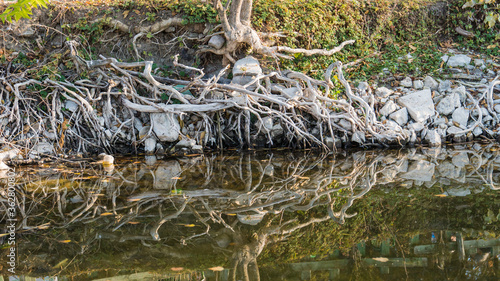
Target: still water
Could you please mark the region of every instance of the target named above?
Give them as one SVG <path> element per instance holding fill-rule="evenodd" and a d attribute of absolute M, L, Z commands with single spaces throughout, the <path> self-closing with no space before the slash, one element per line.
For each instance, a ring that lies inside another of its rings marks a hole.
<path fill-rule="evenodd" d="M 223 153 L 169 158 L 150 156 L 118 159 L 113 167 L 90 161 L 62 161 L 35 166 L 16 167 L 15 176 L 16 189 L 15 244 L 9 245 L 8 211 L 7 173 L 0 174 L 2 227 L 0 269 L 4 280 L 122 280 L 500 280 L 500 149 L 494 145 L 470 145 L 436 149 L 420 148 L 401 150 L 354 151 L 324 155 L 311 151 L 255 151 L 251 152 L 227 151 Z M 8 262 L 12 253 L 16 256 L 14 264 Z"/>

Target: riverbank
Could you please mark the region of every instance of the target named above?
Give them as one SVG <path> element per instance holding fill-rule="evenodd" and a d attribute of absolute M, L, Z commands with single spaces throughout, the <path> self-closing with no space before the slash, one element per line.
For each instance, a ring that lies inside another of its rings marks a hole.
<path fill-rule="evenodd" d="M 463 22 L 455 10 L 459 4 L 439 2 L 400 3 L 396 5 L 390 1 L 379 1 L 376 11 L 364 1 L 348 7 L 343 1 L 334 1 L 334 5 L 319 14 L 323 26 L 305 16 L 293 17 L 297 9 L 319 13 L 321 1 L 271 3 L 255 1 L 253 25 L 262 32 L 284 31 L 285 37 L 271 37 L 275 44 L 299 47 L 332 49 L 340 45 L 339 52 L 330 57 L 306 57 L 298 53 L 293 60 L 280 62 L 256 55 L 248 56 L 245 48 L 233 55 L 238 60 L 225 69 L 220 56 L 200 52 L 206 45 L 216 49 L 224 47 L 224 39 L 213 32 L 218 20 L 216 11 L 204 1 L 154 1 L 150 3 L 90 1 L 86 4 L 58 2 L 47 10 L 36 11 L 31 20 L 3 25 L 3 65 L 0 122 L 2 160 L 37 159 L 49 156 L 144 153 L 149 154 L 184 154 L 201 153 L 208 149 L 274 147 L 337 149 L 348 147 L 424 145 L 439 146 L 443 143 L 497 139 L 500 114 L 496 77 L 499 73 L 498 42 L 487 31 L 458 35 L 455 28 Z M 473 51 L 485 44 L 489 44 L 482 52 Z M 352 18 L 345 15 L 348 11 L 354 13 Z M 481 43 L 478 35 L 486 35 Z M 355 43 L 344 40 L 356 39 Z"/>

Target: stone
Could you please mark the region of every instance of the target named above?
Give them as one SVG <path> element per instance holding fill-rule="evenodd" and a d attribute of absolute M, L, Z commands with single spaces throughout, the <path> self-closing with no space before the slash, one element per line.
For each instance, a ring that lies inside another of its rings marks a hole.
<path fill-rule="evenodd" d="M 331 150 L 335 150 L 335 148 L 339 148 L 342 147 L 342 143 L 340 139 L 341 138 L 336 137 L 335 139 L 331 137 L 326 137 L 325 140 L 325 145 Z"/>
<path fill-rule="evenodd" d="M 54 148 L 52 144 L 47 142 L 41 142 L 34 146 L 32 152 L 34 152 L 36 154 L 50 154 L 54 153 Z"/>
<path fill-rule="evenodd" d="M 469 110 L 466 109 L 462 107 L 459 107 L 453 112 L 452 117 L 453 122 L 455 122 L 459 124 L 465 128 L 467 125 L 467 124 L 469 117 Z"/>
<path fill-rule="evenodd" d="M 251 214 L 246 215 L 244 214 L 237 214 L 237 217 L 240 222 L 244 224 L 251 225 L 256 225 L 261 222 L 265 215 L 265 212 L 261 212 L 263 213 Z"/>
<path fill-rule="evenodd" d="M 160 141 L 165 142 L 173 142 L 178 140 L 180 131 L 180 125 L 178 120 L 173 113 L 150 113 L 151 120 L 151 124 L 154 132 Z"/>
<path fill-rule="evenodd" d="M 461 104 L 459 95 L 457 93 L 453 92 L 442 99 L 436 107 L 436 111 L 442 115 L 448 115 L 454 112 L 456 108 L 460 107 Z"/>
<path fill-rule="evenodd" d="M 441 146 L 441 137 L 437 130 L 435 129 L 427 132 L 425 136 L 425 139 L 429 145 L 429 146 L 433 147 L 437 147 Z"/>
<path fill-rule="evenodd" d="M 155 152 L 156 148 L 156 139 L 149 137 L 151 138 L 147 138 L 144 143 L 145 147 L 145 153 L 148 154 L 153 154 Z"/>
<path fill-rule="evenodd" d="M 278 123 L 273 126 L 271 130 L 271 137 L 274 138 L 275 138 L 279 136 L 283 135 L 284 131 L 284 130 L 281 125 L 281 124 Z"/>
<path fill-rule="evenodd" d="M 353 133 L 351 141 L 357 143 L 361 145 L 364 145 L 366 141 L 364 132 L 360 131 L 357 131 Z"/>
<path fill-rule="evenodd" d="M 191 151 L 194 153 L 203 153 L 203 147 L 200 145 L 195 145 L 191 147 Z"/>
<path fill-rule="evenodd" d="M 406 77 L 406 78 L 400 81 L 400 86 L 408 88 L 411 88 L 413 85 L 412 79 L 410 77 Z"/>
<path fill-rule="evenodd" d="M 270 117 L 265 117 L 260 120 L 259 119 L 256 123 L 257 128 L 265 133 L 269 132 L 272 130 L 273 126 L 273 119 Z"/>
<path fill-rule="evenodd" d="M 102 163 L 104 165 L 113 165 L 114 161 L 114 157 L 111 155 L 107 155 L 107 154 L 103 156 Z"/>
<path fill-rule="evenodd" d="M 300 92 L 298 88 L 296 87 L 289 87 L 291 88 L 286 88 L 282 90 L 282 94 L 287 98 L 289 99 L 293 99 L 297 98 L 300 94 Z"/>
<path fill-rule="evenodd" d="M 4 160 L 8 160 L 15 159 L 19 157 L 21 151 L 19 149 L 6 146 L 0 150 L 0 161 Z"/>
<path fill-rule="evenodd" d="M 358 90 L 363 93 L 370 93 L 371 91 L 371 89 L 368 83 L 366 82 L 360 82 L 357 87 Z"/>
<path fill-rule="evenodd" d="M 465 86 L 460 86 L 452 90 L 453 93 L 457 93 L 459 95 L 460 101 L 460 102 L 464 103 L 467 96 L 467 94 Z"/>
<path fill-rule="evenodd" d="M 391 114 L 389 117 L 391 119 L 398 123 L 400 126 L 404 126 L 408 121 L 408 113 L 406 108 L 403 108 Z"/>
<path fill-rule="evenodd" d="M 134 118 L 133 124 L 134 122 L 134 127 L 139 133 L 141 130 L 144 126 L 142 122 L 139 118 Z"/>
<path fill-rule="evenodd" d="M 500 104 L 498 104 L 494 106 L 495 113 L 496 112 L 500 114 Z"/>
<path fill-rule="evenodd" d="M 447 130 L 447 134 L 452 135 L 461 134 L 459 133 L 463 131 L 463 129 L 455 126 L 450 126 Z"/>
<path fill-rule="evenodd" d="M 78 110 L 79 106 L 78 104 L 73 101 L 69 100 L 66 100 L 64 103 L 63 108 L 64 108 L 71 112 L 76 112 Z"/>
<path fill-rule="evenodd" d="M 148 155 L 150 156 L 145 156 L 145 161 L 146 165 L 152 166 L 156 164 L 157 160 L 157 157 L 154 155 Z"/>
<path fill-rule="evenodd" d="M 211 37 L 208 43 L 209 46 L 217 50 L 222 48 L 225 43 L 225 37 L 221 35 L 216 35 Z"/>
<path fill-rule="evenodd" d="M 482 135 L 483 131 L 483 130 L 478 126 L 474 128 L 472 132 L 475 137 L 477 137 L 481 135 Z"/>
<path fill-rule="evenodd" d="M 345 129 L 349 131 L 352 129 L 352 123 L 345 119 L 341 119 L 338 124 L 340 126 Z"/>
<path fill-rule="evenodd" d="M 183 148 L 191 149 L 195 144 L 196 146 L 196 141 L 192 139 L 183 139 L 181 140 L 175 144 L 175 149 L 178 150 L 182 149 Z"/>
<path fill-rule="evenodd" d="M 444 80 L 439 83 L 438 90 L 439 92 L 443 93 L 451 88 L 452 82 L 448 80 Z"/>
<path fill-rule="evenodd" d="M 385 87 L 380 87 L 375 90 L 375 93 L 378 97 L 385 98 L 389 96 L 394 93 L 394 91 L 389 89 Z"/>
<path fill-rule="evenodd" d="M 471 62 L 471 58 L 466 55 L 462 54 L 457 54 L 459 55 L 454 55 L 450 57 L 445 60 L 446 55 L 442 57 L 443 61 L 445 61 L 449 67 L 463 67 L 467 65 Z"/>
<path fill-rule="evenodd" d="M 440 175 L 443 177 L 451 179 L 455 179 L 460 177 L 460 170 L 462 170 L 451 163 L 452 162 L 447 161 L 443 161 L 437 166 L 437 170 L 438 170 Z"/>
<path fill-rule="evenodd" d="M 471 194 L 471 192 L 469 188 L 467 187 L 455 187 L 457 188 L 452 188 L 448 189 L 443 193 L 448 196 L 459 197 L 467 196 Z"/>
<path fill-rule="evenodd" d="M 413 119 L 417 122 L 424 122 L 430 117 L 434 115 L 434 103 L 432 99 L 430 89 L 426 89 L 419 91 L 408 94 L 398 99 L 398 103 L 402 106 L 407 108 L 408 112 Z"/>
<path fill-rule="evenodd" d="M 235 62 L 232 72 L 233 72 L 233 77 L 236 76 L 255 76 L 261 74 L 262 74 L 262 70 L 260 66 L 260 64 L 258 60 L 251 56 L 248 56 Z"/>
<path fill-rule="evenodd" d="M 395 101 L 390 100 L 386 102 L 384 106 L 380 109 L 379 113 L 383 116 L 387 116 L 392 113 L 398 109 L 398 106 L 393 102 Z"/>
<path fill-rule="evenodd" d="M 438 88 L 439 84 L 434 78 L 430 76 L 426 76 L 424 79 L 423 84 L 424 82 L 424 87 L 429 88 L 432 90 L 436 90 Z"/>
<path fill-rule="evenodd" d="M 413 88 L 419 90 L 424 88 L 424 84 L 422 80 L 416 80 L 414 81 L 413 82 Z"/>
<path fill-rule="evenodd" d="M 419 132 L 421 132 L 425 127 L 425 125 L 423 123 L 419 122 L 413 122 L 415 123 L 408 124 L 407 127 L 409 130 L 412 130 L 418 133 Z"/>
<path fill-rule="evenodd" d="M 433 176 L 435 172 L 435 164 L 429 162 L 425 160 L 417 160 L 410 164 L 408 168 L 408 172 L 404 173 L 401 173 L 400 177 L 405 179 L 423 181 L 431 181 Z"/>
<path fill-rule="evenodd" d="M 146 126 L 142 127 L 139 131 L 139 132 L 138 136 L 140 140 L 141 140 L 148 136 L 147 135 L 149 132 L 151 128 L 150 126 Z"/>
<path fill-rule="evenodd" d="M 480 67 L 484 65 L 485 65 L 485 61 L 482 59 L 474 59 L 474 63 L 476 67 Z"/>

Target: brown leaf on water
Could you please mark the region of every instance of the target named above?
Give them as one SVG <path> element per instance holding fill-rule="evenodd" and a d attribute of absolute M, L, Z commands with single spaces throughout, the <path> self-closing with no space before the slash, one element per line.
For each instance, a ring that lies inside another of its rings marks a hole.
<path fill-rule="evenodd" d="M 101 216 L 106 216 L 113 215 L 113 213 L 111 212 L 104 212 L 106 213 L 102 213 Z"/>
<path fill-rule="evenodd" d="M 209 268 L 209 270 L 216 271 L 222 271 L 225 269 L 221 266 L 217 266 L 215 267 Z"/>
<path fill-rule="evenodd" d="M 372 259 L 380 262 L 388 262 L 389 260 L 388 258 L 382 257 L 376 257 L 378 258 L 374 258 Z"/>
<path fill-rule="evenodd" d="M 64 243 L 69 243 L 72 241 L 70 240 L 61 240 L 57 242 Z"/>
<path fill-rule="evenodd" d="M 141 223 L 139 222 L 131 221 L 127 223 L 130 224 L 135 225 Z"/>
<path fill-rule="evenodd" d="M 174 271 L 181 271 L 185 269 L 182 267 L 172 267 L 171 270 Z"/>
<path fill-rule="evenodd" d="M 447 195 L 445 194 L 437 194 L 433 196 L 440 197 L 447 197 Z"/>

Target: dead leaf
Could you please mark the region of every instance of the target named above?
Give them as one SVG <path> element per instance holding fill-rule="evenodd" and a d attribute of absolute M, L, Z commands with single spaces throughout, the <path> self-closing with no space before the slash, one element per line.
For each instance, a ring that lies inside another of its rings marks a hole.
<path fill-rule="evenodd" d="M 388 262 L 389 260 L 388 258 L 382 257 L 376 257 L 378 258 L 374 258 L 372 259 L 380 262 Z"/>
<path fill-rule="evenodd" d="M 181 267 L 174 267 L 170 269 L 173 271 L 181 271 L 185 268 Z"/>
<path fill-rule="evenodd" d="M 104 212 L 106 213 L 102 213 L 101 216 L 106 216 L 113 215 L 113 213 L 111 212 Z"/>
<path fill-rule="evenodd" d="M 139 222 L 131 221 L 127 223 L 130 224 L 135 225 L 141 223 Z"/>
<path fill-rule="evenodd" d="M 223 271 L 224 269 L 224 268 L 220 266 L 216 266 L 216 267 L 209 268 L 209 270 L 216 271 Z"/>
<path fill-rule="evenodd" d="M 123 17 L 126 18 L 127 18 L 128 15 L 130 11 L 128 10 L 123 12 Z"/>
<path fill-rule="evenodd" d="M 440 197 L 447 197 L 447 195 L 445 194 L 437 194 L 433 196 Z"/>
<path fill-rule="evenodd" d="M 170 179 L 177 180 L 179 180 L 183 178 L 181 177 L 173 177 Z"/>
<path fill-rule="evenodd" d="M 72 241 L 70 240 L 61 240 L 57 242 L 64 243 L 69 243 Z"/>

